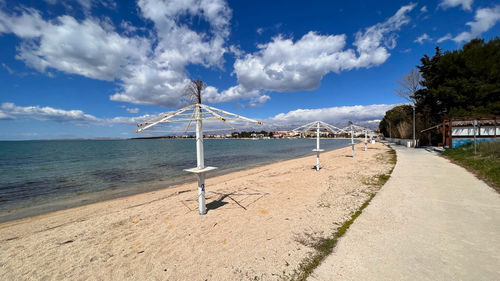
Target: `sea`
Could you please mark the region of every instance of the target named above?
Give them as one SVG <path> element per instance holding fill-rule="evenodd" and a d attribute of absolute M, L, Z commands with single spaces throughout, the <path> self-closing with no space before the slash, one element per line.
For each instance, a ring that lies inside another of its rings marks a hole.
<path fill-rule="evenodd" d="M 195 176 L 182 170 L 196 166 L 195 139 L 130 139 L 128 140 L 55 140 L 33 141 L 0 141 L 0 222 L 8 221 L 105 200 L 164 188 L 177 184 L 196 180 Z M 240 139 L 204 139 L 205 165 L 219 167 L 210 176 L 226 173 L 288 159 L 311 155 L 316 143 L 316 139 L 262 139 L 258 140 Z M 330 150 L 350 145 L 350 139 L 321 139 L 321 149 Z"/>

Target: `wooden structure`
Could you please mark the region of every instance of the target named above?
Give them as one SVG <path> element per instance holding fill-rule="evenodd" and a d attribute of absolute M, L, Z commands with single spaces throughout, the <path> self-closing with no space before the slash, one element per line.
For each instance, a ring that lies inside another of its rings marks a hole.
<path fill-rule="evenodd" d="M 481 141 L 488 141 L 495 140 L 500 134 L 500 117 L 471 117 L 453 118 L 443 119 L 442 124 L 442 133 L 443 131 L 442 141 L 443 147 L 453 148 L 464 144 L 474 140 Z M 433 130 L 434 127 L 428 128 Z"/>

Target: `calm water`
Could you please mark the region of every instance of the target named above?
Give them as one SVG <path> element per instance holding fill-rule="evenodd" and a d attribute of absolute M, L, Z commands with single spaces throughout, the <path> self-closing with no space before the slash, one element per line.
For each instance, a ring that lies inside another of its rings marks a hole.
<path fill-rule="evenodd" d="M 41 141 L 0 141 L 0 222 L 112 198 L 166 187 L 173 184 L 196 179 L 182 169 L 196 167 L 195 141 L 193 139 L 177 140 L 107 140 Z M 312 154 L 311 149 L 315 148 L 315 139 L 256 140 L 206 139 L 204 143 L 205 147 L 205 165 L 220 167 L 215 174 L 225 173 L 239 169 Z M 322 148 L 329 150 L 349 145 L 350 140 L 340 139 L 326 139 L 321 141 Z"/>

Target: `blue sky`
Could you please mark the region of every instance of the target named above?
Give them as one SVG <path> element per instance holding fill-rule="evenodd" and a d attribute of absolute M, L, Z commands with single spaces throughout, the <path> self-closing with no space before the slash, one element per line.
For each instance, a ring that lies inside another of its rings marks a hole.
<path fill-rule="evenodd" d="M 342 126 L 349 120 L 374 124 L 383 117 L 385 111 L 395 104 L 405 102 L 394 94 L 396 80 L 417 65 L 424 54 L 433 55 L 436 45 L 445 50 L 457 49 L 474 37 L 489 40 L 499 35 L 500 3 L 496 1 L 462 0 L 421 1 L 296 1 L 146 0 L 134 1 L 80 0 L 10 1 L 0 0 L 0 121 L 3 126 L 0 140 L 93 137 L 133 137 L 136 123 L 160 113 L 184 106 L 181 96 L 186 83 L 192 79 L 202 79 L 207 85 L 204 95 L 205 102 L 213 106 L 260 120 L 278 127 L 321 120 Z"/>

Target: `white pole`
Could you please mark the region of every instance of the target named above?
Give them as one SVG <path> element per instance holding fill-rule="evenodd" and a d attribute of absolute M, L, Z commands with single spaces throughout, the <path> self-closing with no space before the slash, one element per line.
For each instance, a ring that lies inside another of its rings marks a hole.
<path fill-rule="evenodd" d="M 320 169 L 320 124 L 318 121 L 317 126 L 317 157 L 317 161 L 316 170 L 319 171 Z"/>
<path fill-rule="evenodd" d="M 367 151 L 367 130 L 365 130 L 365 146 L 364 151 Z"/>
<path fill-rule="evenodd" d="M 415 105 L 412 106 L 413 110 L 413 147 L 415 148 L 416 146 L 415 131 Z"/>
<path fill-rule="evenodd" d="M 353 127 L 351 124 L 351 138 L 352 152 L 352 156 L 354 159 L 355 153 L 354 147 L 353 132 Z"/>
<path fill-rule="evenodd" d="M 476 132 L 477 120 L 475 120 L 473 121 L 474 135 L 474 154 L 476 154 Z"/>
<path fill-rule="evenodd" d="M 201 112 L 201 108 L 198 103 L 195 108 L 196 128 L 196 140 L 197 162 L 197 167 L 199 170 L 204 169 L 204 161 L 203 140 L 202 121 Z M 199 215 L 206 215 L 205 191 L 205 187 L 204 182 L 205 178 L 204 173 L 198 173 L 198 187 Z"/>

